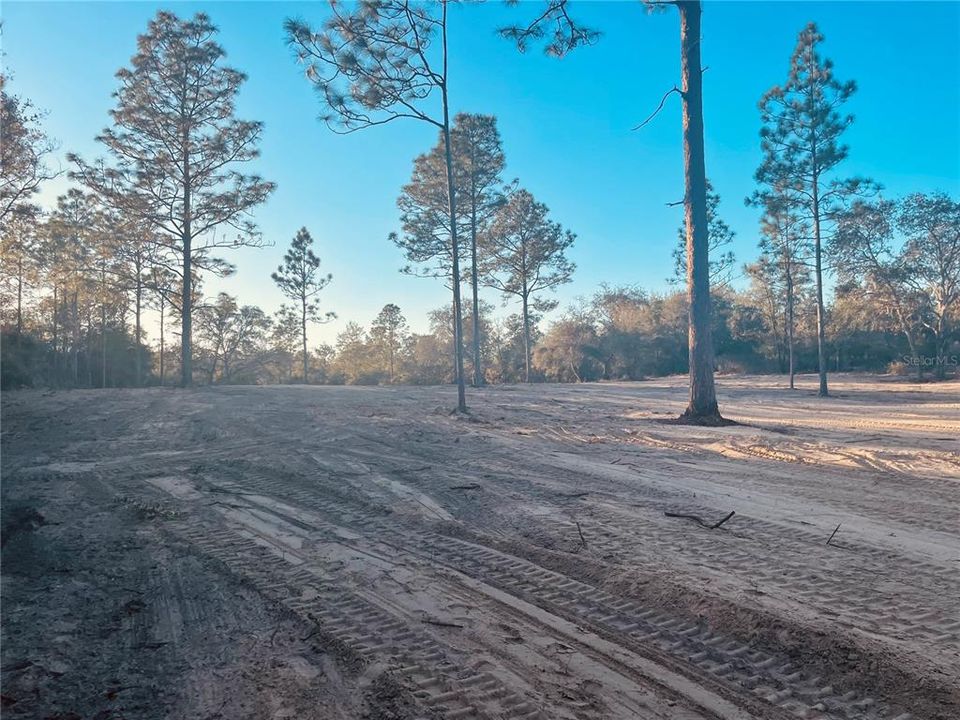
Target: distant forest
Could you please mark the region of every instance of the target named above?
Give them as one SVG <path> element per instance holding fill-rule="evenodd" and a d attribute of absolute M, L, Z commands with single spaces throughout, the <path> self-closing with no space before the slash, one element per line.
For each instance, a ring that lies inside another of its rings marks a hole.
<path fill-rule="evenodd" d="M 288 301 L 279 308 L 261 309 L 229 295 L 204 293 L 205 278 L 230 275 L 230 250 L 264 243 L 252 213 L 275 190 L 273 183 L 243 169 L 256 160 L 262 125 L 235 117 L 234 100 L 246 76 L 224 64 L 214 25 L 203 13 L 187 20 L 162 11 L 151 21 L 129 66 L 119 70 L 111 125 L 98 137 L 106 155 L 98 160 L 68 155 L 74 186 L 48 210 L 35 205 L 35 194 L 57 174 L 49 166 L 57 145 L 43 130 L 44 114 L 0 79 L 3 139 L 0 232 L 2 239 L 2 386 L 67 388 L 246 383 L 395 384 L 562 382 L 629 380 L 689 372 L 690 309 L 688 225 L 648 252 L 674 256 L 676 270 L 668 292 L 606 285 L 569 307 L 558 308 L 553 293 L 577 272 L 567 253 L 578 237 L 552 219 L 547 205 L 503 173 L 507 162 L 494 115 L 459 113 L 448 119 L 445 76 L 416 64 L 403 33 L 365 60 L 335 38 L 374 27 L 381 38 L 384 9 L 408 4 L 391 0 L 374 16 L 335 17 L 320 29 L 289 21 L 286 38 L 319 94 L 330 125 L 351 131 L 402 117 L 434 124 L 438 143 L 413 159 L 410 182 L 399 190 L 397 231 L 383 241 L 399 248 L 407 264 L 401 271 L 445 285 L 452 299 L 429 314 L 429 333 L 411 333 L 400 304 L 387 304 L 377 316 L 348 323 L 332 344 L 309 345 L 310 329 L 347 310 L 324 305 L 322 290 L 337 279 L 324 272 L 309 228 L 293 237 L 282 264 L 262 281 L 275 283 Z M 759 99 L 758 138 L 765 159 L 756 172 L 757 192 L 749 198 L 724 198 L 707 182 L 705 212 L 709 251 L 710 321 L 714 369 L 723 372 L 787 373 L 865 370 L 941 378 L 956 373 L 960 347 L 960 202 L 941 192 L 886 198 L 881 180 L 845 177 L 843 132 L 854 120 L 842 108 L 857 87 L 835 79 L 833 65 L 817 53 L 822 37 L 812 24 L 801 30 L 785 82 Z M 745 202 L 762 210 L 757 257 L 746 264 L 731 253 L 733 233 L 723 220 L 723 202 Z M 502 30 L 515 43 L 548 42 L 547 52 L 560 55 L 597 38 L 573 34 L 570 46 L 523 26 Z M 426 14 L 409 19 L 416 38 L 436 31 L 441 20 Z M 442 117 L 419 109 L 435 88 L 444 95 Z M 346 91 L 322 75 L 333 61 L 349 83 Z M 498 313 L 491 299 L 502 300 L 511 314 Z M 387 63 L 386 77 L 370 68 Z"/>

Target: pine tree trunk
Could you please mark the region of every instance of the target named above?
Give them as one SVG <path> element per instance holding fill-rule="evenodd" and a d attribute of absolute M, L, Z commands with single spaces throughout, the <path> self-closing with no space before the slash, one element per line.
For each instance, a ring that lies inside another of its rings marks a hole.
<path fill-rule="evenodd" d="M 58 295 L 57 286 L 54 282 L 53 287 L 53 301 L 52 324 L 53 367 L 53 383 L 56 387 L 59 383 L 59 350 L 58 343 L 59 339 L 58 334 Z"/>
<path fill-rule="evenodd" d="M 478 275 L 477 229 L 476 192 L 473 187 L 471 197 L 471 243 L 472 265 L 471 280 L 472 288 L 473 356 L 474 386 L 479 387 L 484 384 L 481 355 L 480 317 L 479 308 Z M 475 183 L 475 176 L 471 181 Z"/>
<path fill-rule="evenodd" d="M 106 304 L 101 301 L 101 388 L 106 388 L 107 384 L 106 354 Z"/>
<path fill-rule="evenodd" d="M 686 232 L 687 236 L 687 276 L 689 311 L 689 404 L 682 417 L 693 422 L 720 420 L 714 385 L 714 358 L 711 334 L 711 309 L 709 276 L 707 203 L 702 100 L 701 29 L 701 1 L 678 1 L 681 30 L 681 60 Z"/>
<path fill-rule="evenodd" d="M 165 303 L 161 294 L 160 305 L 160 356 L 159 360 L 160 380 L 160 386 L 163 387 L 165 383 L 165 338 L 164 331 Z"/>
<path fill-rule="evenodd" d="M 101 370 L 100 385 L 101 389 L 106 388 L 106 379 L 107 375 L 106 370 L 106 317 L 107 313 L 106 302 L 106 273 L 101 264 L 100 293 L 100 329 L 101 337 L 100 350 Z"/>
<path fill-rule="evenodd" d="M 302 340 L 303 362 L 303 380 L 304 384 L 308 384 L 308 367 L 307 344 L 307 319 L 306 296 L 302 295 Z"/>
<path fill-rule="evenodd" d="M 142 282 L 139 268 L 137 268 L 137 277 L 135 293 L 135 342 L 134 346 L 135 352 L 135 387 L 140 387 L 142 384 L 141 331 L 142 291 Z"/>
<path fill-rule="evenodd" d="M 457 233 L 457 217 L 451 147 L 447 85 L 447 68 L 448 64 L 447 51 L 447 32 L 446 28 L 447 12 L 447 4 L 445 1 L 442 5 L 442 35 L 443 69 L 442 99 L 443 111 L 443 133 L 445 152 L 449 216 L 451 232 L 453 298 L 454 318 L 455 369 L 458 398 L 457 412 L 467 412 L 463 367 L 462 320 L 460 285 L 459 249 Z"/>
<path fill-rule="evenodd" d="M 22 296 L 23 274 L 23 262 L 22 253 L 19 253 L 17 261 L 17 300 L 16 323 L 16 332 L 18 339 L 22 334 Z"/>
<path fill-rule="evenodd" d="M 787 285 L 787 312 L 788 334 L 789 380 L 789 387 L 791 390 L 795 389 L 795 371 L 794 348 L 794 292 L 792 272 L 788 266 L 786 273 Z"/>
<path fill-rule="evenodd" d="M 522 297 L 522 309 L 523 327 L 524 349 L 524 382 L 529 384 L 530 380 L 531 353 L 530 348 L 530 328 L 529 317 L 528 298 L 525 287 Z"/>
<path fill-rule="evenodd" d="M 828 397 L 827 362 L 825 340 L 825 310 L 823 296 L 822 258 L 819 188 L 818 178 L 814 176 L 812 185 L 813 207 L 814 237 L 816 296 L 816 310 L 817 328 L 819 385 L 818 396 L 823 397 Z M 814 165 L 816 162 L 816 151 L 814 147 Z"/>
<path fill-rule="evenodd" d="M 92 342 L 93 340 L 93 328 L 92 315 L 88 312 L 87 320 L 86 343 L 86 351 L 84 356 L 86 373 L 86 387 L 93 388 L 93 348 Z"/>
<path fill-rule="evenodd" d="M 190 170 L 186 132 L 184 132 L 183 162 L 183 184 L 184 194 L 182 232 L 183 256 L 182 299 L 181 308 L 181 385 L 186 388 L 193 384 L 192 353 L 192 267 L 191 190 Z"/>
<path fill-rule="evenodd" d="M 78 295 L 78 291 L 74 291 L 72 301 L 73 344 L 72 352 L 73 360 L 73 381 L 74 387 L 79 386 L 79 339 L 80 335 L 79 322 Z"/>

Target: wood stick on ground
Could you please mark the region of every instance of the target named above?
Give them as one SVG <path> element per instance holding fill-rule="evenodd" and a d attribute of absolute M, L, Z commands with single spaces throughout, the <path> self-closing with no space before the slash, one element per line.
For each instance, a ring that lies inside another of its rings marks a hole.
<path fill-rule="evenodd" d="M 838 524 L 835 529 L 831 534 L 827 541 L 826 540 L 826 545 L 830 545 L 831 542 L 834 537 L 837 533 L 841 526 L 841 524 Z"/>
<path fill-rule="evenodd" d="M 735 515 L 735 511 L 732 511 L 720 520 L 715 523 L 708 523 L 698 516 L 690 514 L 666 512 L 663 514 L 668 517 L 681 518 L 693 520 L 703 527 L 710 529 L 717 529 Z"/>
<path fill-rule="evenodd" d="M 720 520 L 711 526 L 710 525 L 710 529 L 717 529 L 725 523 L 735 515 L 735 511 L 730 511 L 730 513 Z"/>
<path fill-rule="evenodd" d="M 481 485 L 478 483 L 469 483 L 471 484 L 457 485 L 450 486 L 450 489 L 457 490 L 467 490 L 480 489 Z"/>
<path fill-rule="evenodd" d="M 587 542 L 582 532 L 581 526 L 577 520 L 575 522 L 581 542 L 581 547 L 587 548 Z"/>
<path fill-rule="evenodd" d="M 464 625 L 456 623 L 442 621 L 429 618 L 422 618 L 424 623 L 442 627 L 458 628 L 463 629 Z"/>

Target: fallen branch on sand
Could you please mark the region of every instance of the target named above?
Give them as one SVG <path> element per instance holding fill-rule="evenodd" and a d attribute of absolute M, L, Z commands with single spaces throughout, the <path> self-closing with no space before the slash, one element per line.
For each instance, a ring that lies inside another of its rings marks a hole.
<path fill-rule="evenodd" d="M 731 511 L 730 513 L 716 523 L 708 523 L 698 516 L 689 514 L 665 512 L 664 515 L 668 517 L 689 519 L 708 529 L 717 529 L 734 516 L 735 511 Z"/>
<path fill-rule="evenodd" d="M 442 627 L 457 628 L 461 629 L 465 627 L 465 626 L 461 624 L 442 621 L 429 618 L 423 618 L 422 621 L 427 624 Z"/>
<path fill-rule="evenodd" d="M 579 534 L 581 543 L 581 547 L 585 548 L 587 547 L 587 543 L 581 529 L 579 522 L 575 521 L 576 526 Z"/>
<path fill-rule="evenodd" d="M 833 532 L 828 539 L 825 544 L 829 546 L 831 542 L 834 537 L 837 533 L 841 526 L 841 524 L 838 524 Z"/>
<path fill-rule="evenodd" d="M 480 489 L 482 486 L 478 483 L 469 483 L 471 484 L 457 485 L 450 486 L 450 489 L 455 490 L 469 490 Z"/>

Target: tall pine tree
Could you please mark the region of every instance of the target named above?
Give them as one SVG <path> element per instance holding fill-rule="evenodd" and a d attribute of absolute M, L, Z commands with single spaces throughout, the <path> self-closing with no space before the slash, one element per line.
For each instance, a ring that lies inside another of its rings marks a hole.
<path fill-rule="evenodd" d="M 810 221 L 813 237 L 813 265 L 816 290 L 819 396 L 828 396 L 827 362 L 825 328 L 826 323 L 823 281 L 824 268 L 823 255 L 826 225 L 834 216 L 843 199 L 859 187 L 858 181 L 838 181 L 831 174 L 847 156 L 848 148 L 841 143 L 841 136 L 853 121 L 853 116 L 841 114 L 840 108 L 857 89 L 854 81 L 840 82 L 834 77 L 832 61 L 820 57 L 818 48 L 824 38 L 814 23 L 810 23 L 801 32 L 791 60 L 788 78 L 784 85 L 774 87 L 763 96 L 759 104 L 762 119 L 761 142 L 764 160 L 754 176 L 763 188 L 753 197 L 760 205 L 774 192 Z"/>
<path fill-rule="evenodd" d="M 531 322 L 531 309 L 545 310 L 555 305 L 538 298 L 539 293 L 553 289 L 570 281 L 576 266 L 564 254 L 572 245 L 576 236 L 548 218 L 548 207 L 538 201 L 526 190 L 519 189 L 512 192 L 506 203 L 499 209 L 482 241 L 484 262 L 483 266 L 485 283 L 507 296 L 515 296 L 521 304 L 524 350 L 524 381 L 529 383 L 532 357 Z"/>
<path fill-rule="evenodd" d="M 168 11 L 160 11 L 138 39 L 138 49 L 129 66 L 117 72 L 116 108 L 110 112 L 115 124 L 98 137 L 112 156 L 115 165 L 88 164 L 72 154 L 69 158 L 78 165 L 75 174 L 96 194 L 122 213 L 140 217 L 152 224 L 164 249 L 175 258 L 181 282 L 181 384 L 192 384 L 192 299 L 197 273 L 203 269 L 216 273 L 226 267 L 211 255 L 217 249 L 259 244 L 260 236 L 249 216 L 253 208 L 265 201 L 275 186 L 258 176 L 241 174 L 238 166 L 256 158 L 263 124 L 234 118 L 236 96 L 247 76 L 223 64 L 225 50 L 213 39 L 218 30 L 202 12 L 185 21 Z"/>
<path fill-rule="evenodd" d="M 290 248 L 284 256 L 283 263 L 271 276 L 283 294 L 297 304 L 300 315 L 301 326 L 303 381 L 308 384 L 309 357 L 307 347 L 307 332 L 308 322 L 324 322 L 319 313 L 319 294 L 332 279 L 332 274 L 323 275 L 319 273 L 320 260 L 312 250 L 313 240 L 307 228 L 301 228 L 293 239 Z M 329 311 L 325 316 L 325 320 L 333 319 L 336 315 Z"/>
<path fill-rule="evenodd" d="M 470 279 L 472 294 L 472 347 L 474 386 L 481 386 L 484 382 L 481 352 L 478 251 L 478 238 L 485 230 L 502 198 L 499 188 L 505 159 L 495 117 L 490 115 L 460 113 L 455 116 L 452 130 L 455 176 L 460 197 L 460 206 L 470 233 Z"/>

